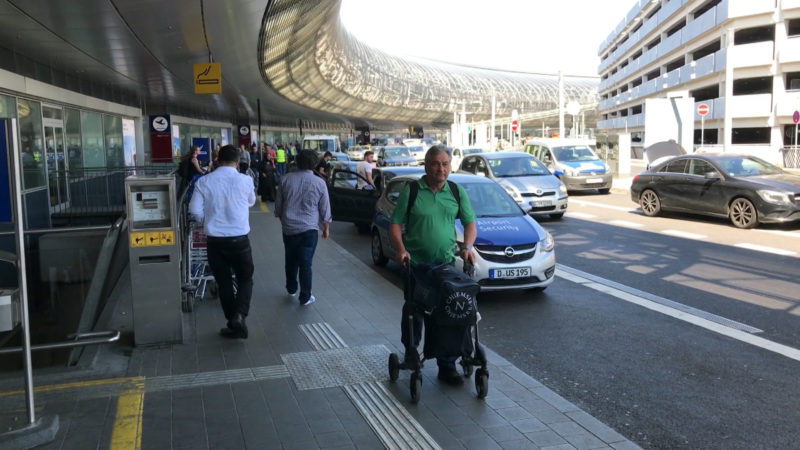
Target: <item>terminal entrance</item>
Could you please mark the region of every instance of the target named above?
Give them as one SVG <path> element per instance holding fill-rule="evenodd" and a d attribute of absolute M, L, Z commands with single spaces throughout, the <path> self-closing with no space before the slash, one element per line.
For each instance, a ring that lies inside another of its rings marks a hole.
<path fill-rule="evenodd" d="M 69 206 L 68 173 L 68 162 L 65 152 L 64 129 L 62 115 L 64 111 L 60 108 L 52 107 L 43 105 L 42 112 L 43 116 L 46 168 L 47 166 L 49 196 L 51 213 Z"/>

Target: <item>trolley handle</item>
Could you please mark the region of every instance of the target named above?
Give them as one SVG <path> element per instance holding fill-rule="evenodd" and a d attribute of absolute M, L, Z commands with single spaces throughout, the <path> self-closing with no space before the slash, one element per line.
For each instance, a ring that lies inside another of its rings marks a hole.
<path fill-rule="evenodd" d="M 470 278 L 474 278 L 475 268 L 473 264 L 466 261 L 464 261 L 463 268 L 464 273 L 468 275 Z"/>

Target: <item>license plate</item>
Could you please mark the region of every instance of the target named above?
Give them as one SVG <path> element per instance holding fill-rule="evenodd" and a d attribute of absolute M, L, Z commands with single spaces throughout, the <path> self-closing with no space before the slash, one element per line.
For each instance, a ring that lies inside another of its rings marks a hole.
<path fill-rule="evenodd" d="M 539 207 L 552 206 L 552 202 L 550 201 L 531 201 L 530 203 L 531 207 Z"/>
<path fill-rule="evenodd" d="M 507 268 L 491 269 L 489 274 L 492 279 L 510 278 L 514 278 L 529 277 L 531 274 L 531 267 L 518 267 L 516 268 Z"/>
<path fill-rule="evenodd" d="M 587 184 L 602 183 L 604 179 L 600 178 L 589 178 L 591 179 L 587 179 L 586 182 Z"/>

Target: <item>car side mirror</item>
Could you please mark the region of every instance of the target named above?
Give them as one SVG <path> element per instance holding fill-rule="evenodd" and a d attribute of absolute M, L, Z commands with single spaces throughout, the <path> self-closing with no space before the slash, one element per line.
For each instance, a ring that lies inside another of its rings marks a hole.
<path fill-rule="evenodd" d="M 722 177 L 720 173 L 716 171 L 712 171 L 704 174 L 704 178 L 707 179 L 711 180 L 714 179 L 721 179 Z"/>
<path fill-rule="evenodd" d="M 559 170 L 555 170 L 553 173 L 556 177 L 560 177 L 564 175 L 564 173 L 563 172 Z"/>

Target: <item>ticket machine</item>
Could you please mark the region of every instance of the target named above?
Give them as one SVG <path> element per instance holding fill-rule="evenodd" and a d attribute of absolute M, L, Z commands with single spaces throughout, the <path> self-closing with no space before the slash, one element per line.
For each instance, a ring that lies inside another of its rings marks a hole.
<path fill-rule="evenodd" d="M 179 224 L 177 214 L 175 178 L 171 175 L 143 176 L 128 176 L 125 181 L 126 202 L 128 222 L 130 275 L 132 287 L 134 334 L 135 345 L 181 342 L 183 338 L 181 301 L 180 252 Z"/>

